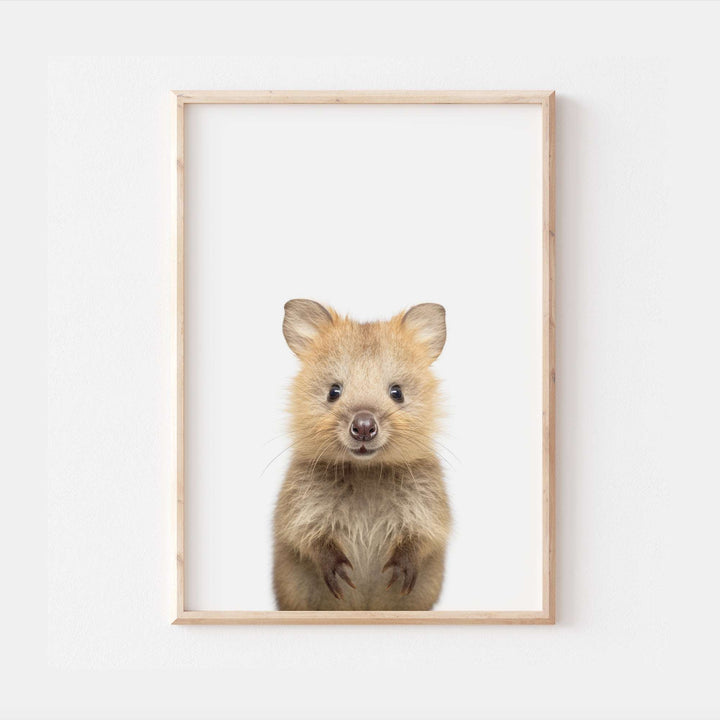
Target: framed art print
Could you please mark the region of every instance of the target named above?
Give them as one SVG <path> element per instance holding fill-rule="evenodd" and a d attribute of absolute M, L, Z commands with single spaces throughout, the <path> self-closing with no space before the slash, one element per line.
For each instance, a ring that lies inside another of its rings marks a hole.
<path fill-rule="evenodd" d="M 176 582 L 172 617 L 176 624 L 249 623 L 484 623 L 550 624 L 555 622 L 554 457 L 554 245 L 555 241 L 554 92 L 545 91 L 284 91 L 173 91 L 173 243 L 177 261 L 175 385 L 177 466 L 173 479 Z"/>

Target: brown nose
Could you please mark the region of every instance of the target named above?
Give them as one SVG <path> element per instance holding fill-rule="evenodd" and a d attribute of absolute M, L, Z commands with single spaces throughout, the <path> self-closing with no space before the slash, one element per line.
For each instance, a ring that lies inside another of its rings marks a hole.
<path fill-rule="evenodd" d="M 350 435 L 356 440 L 364 442 L 370 440 L 376 436 L 378 430 L 376 420 L 372 413 L 365 411 L 359 411 L 354 417 L 350 425 Z"/>

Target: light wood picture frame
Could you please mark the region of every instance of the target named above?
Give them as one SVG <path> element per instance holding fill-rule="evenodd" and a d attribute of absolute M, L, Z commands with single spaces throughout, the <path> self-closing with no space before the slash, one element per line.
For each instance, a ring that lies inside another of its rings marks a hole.
<path fill-rule="evenodd" d="M 174 376 L 176 467 L 172 479 L 175 562 L 172 624 L 554 624 L 556 620 L 555 593 L 555 171 L 555 93 L 550 91 L 172 91 L 172 239 L 176 264 Z M 193 269 L 185 266 L 185 107 L 191 104 L 526 104 L 540 105 L 542 112 L 542 472 L 542 609 L 529 611 L 271 611 L 192 611 L 186 607 L 185 527 L 185 274 Z"/>

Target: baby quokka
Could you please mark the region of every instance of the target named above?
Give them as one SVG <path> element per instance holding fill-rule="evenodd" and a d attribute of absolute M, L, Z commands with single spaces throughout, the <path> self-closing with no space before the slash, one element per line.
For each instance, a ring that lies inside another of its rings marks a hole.
<path fill-rule="evenodd" d="M 293 384 L 290 399 L 292 458 L 277 502 L 274 521 L 274 590 L 279 610 L 429 610 L 437 601 L 443 581 L 445 551 L 450 525 L 450 513 L 441 467 L 433 444 L 438 422 L 438 383 L 429 367 L 443 350 L 446 334 L 444 307 L 431 303 L 419 304 L 385 322 L 358 323 L 312 300 L 297 299 L 286 302 L 283 331 L 288 344 L 302 364 Z"/>

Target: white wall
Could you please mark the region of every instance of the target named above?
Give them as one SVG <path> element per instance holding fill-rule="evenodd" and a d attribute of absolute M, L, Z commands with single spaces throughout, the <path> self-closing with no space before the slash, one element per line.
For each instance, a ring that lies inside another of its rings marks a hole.
<path fill-rule="evenodd" d="M 7 717 L 607 718 L 717 717 L 718 578 L 718 365 L 718 199 L 718 4 L 303 4 L 158 4 L 3 5 L 7 75 L 34 95 L 43 95 L 43 55 L 116 55 L 52 59 L 49 74 L 49 541 L 46 567 L 36 538 L 17 553 L 25 578 L 6 596 L 11 653 L 0 705 Z M 169 583 L 170 385 L 168 154 L 165 94 L 168 88 L 554 88 L 558 93 L 558 458 L 558 624 L 553 627 L 172 627 L 167 623 Z M 24 527 L 20 496 L 43 482 L 26 476 L 23 456 L 8 471 L 10 529 Z M 47 659 L 41 613 L 22 613 L 43 597 L 45 566 L 48 572 Z M 12 144 L 23 141 L 22 103 L 14 102 Z M 21 216 L 10 237 L 23 237 Z"/>

